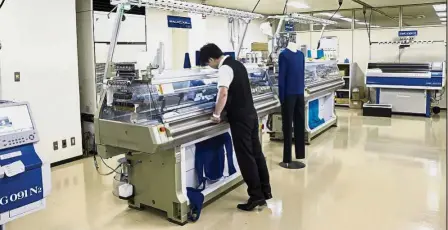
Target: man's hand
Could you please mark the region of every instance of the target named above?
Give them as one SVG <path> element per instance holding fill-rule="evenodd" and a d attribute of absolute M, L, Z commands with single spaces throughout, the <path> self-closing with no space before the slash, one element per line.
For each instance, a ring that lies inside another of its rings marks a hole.
<path fill-rule="evenodd" d="M 221 120 L 220 116 L 213 114 L 213 116 L 211 118 L 212 121 L 217 124 L 221 122 Z"/>

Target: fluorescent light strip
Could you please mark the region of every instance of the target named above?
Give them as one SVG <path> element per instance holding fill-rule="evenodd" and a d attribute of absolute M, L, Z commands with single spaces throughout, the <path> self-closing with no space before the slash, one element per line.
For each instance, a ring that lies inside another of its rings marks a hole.
<path fill-rule="evenodd" d="M 333 16 L 333 18 L 338 19 L 343 17 L 343 16 L 337 13 L 338 14 L 323 12 L 322 13 L 318 13 L 315 15 L 321 15 L 329 17 L 329 18 Z M 334 16 L 332 15 L 334 14 Z"/>
<path fill-rule="evenodd" d="M 440 18 L 440 21 L 446 21 L 446 18 Z"/>
<path fill-rule="evenodd" d="M 346 21 L 348 22 L 352 22 L 354 20 L 350 18 L 348 18 L 343 17 L 338 19 Z M 354 21 L 356 22 L 359 21 L 355 19 Z"/>
<path fill-rule="evenodd" d="M 446 17 L 447 13 L 446 15 L 446 12 L 437 12 L 437 15 L 440 17 Z"/>
<path fill-rule="evenodd" d="M 290 6 L 300 9 L 306 9 L 310 8 L 307 4 L 299 2 L 290 2 L 289 1 L 288 6 Z"/>
<path fill-rule="evenodd" d="M 313 23 L 315 24 L 330 25 L 337 24 L 337 22 L 330 20 L 325 19 L 303 14 L 294 13 L 290 15 L 282 15 L 268 16 L 269 19 L 283 19 L 286 21 L 294 22 L 296 23 L 309 24 Z"/>
<path fill-rule="evenodd" d="M 435 11 L 439 12 L 443 12 L 446 11 L 446 4 L 436 4 L 438 5 L 433 5 L 433 6 L 435 10 Z"/>
<path fill-rule="evenodd" d="M 369 23 L 361 22 L 355 22 L 356 24 L 365 25 L 366 25 L 372 28 L 378 28 L 381 26 L 373 25 L 369 25 Z"/>

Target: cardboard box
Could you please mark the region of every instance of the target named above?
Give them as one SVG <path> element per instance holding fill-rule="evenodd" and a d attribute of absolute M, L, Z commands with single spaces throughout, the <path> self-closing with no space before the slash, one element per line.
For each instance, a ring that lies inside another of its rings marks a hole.
<path fill-rule="evenodd" d="M 268 51 L 268 43 L 263 43 L 255 42 L 251 44 L 251 51 Z"/>
<path fill-rule="evenodd" d="M 351 100 L 350 103 L 350 108 L 353 109 L 362 109 L 363 107 L 364 102 L 361 100 Z"/>
<path fill-rule="evenodd" d="M 351 99 L 354 100 L 363 100 L 365 97 L 365 91 L 364 87 L 356 87 L 352 89 Z"/>
<path fill-rule="evenodd" d="M 335 103 L 338 104 L 342 105 L 343 104 L 348 105 L 350 100 L 347 98 L 335 98 Z"/>

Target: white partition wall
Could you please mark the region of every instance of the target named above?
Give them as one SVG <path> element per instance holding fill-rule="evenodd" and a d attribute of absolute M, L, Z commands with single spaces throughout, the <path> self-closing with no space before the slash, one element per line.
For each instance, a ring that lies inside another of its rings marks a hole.
<path fill-rule="evenodd" d="M 173 39 L 172 29 L 168 28 L 167 23 L 167 16 L 170 15 L 170 12 L 153 9 L 146 9 L 146 20 L 147 24 L 146 29 L 147 33 L 148 55 L 153 57 L 156 55 L 158 46 L 160 42 L 164 42 L 165 52 L 165 69 L 171 69 L 173 65 L 172 55 L 173 49 Z"/>
<path fill-rule="evenodd" d="M 49 161 L 53 163 L 82 155 L 81 142 L 80 105 L 79 95 L 77 42 L 75 0 L 15 0 L 6 2 L 0 10 L 0 41 L 2 45 L 0 52 L 0 78 L 1 100 L 29 101 L 41 140 L 37 145 L 37 151 L 47 157 Z M 20 72 L 20 82 L 15 81 L 14 72 Z M 58 150 L 53 150 L 53 142 L 58 143 Z M 75 138 L 75 146 L 70 144 L 70 138 Z M 67 140 L 67 146 L 63 149 L 62 140 Z"/>
<path fill-rule="evenodd" d="M 175 69 L 182 68 L 185 52 L 189 52 L 190 56 L 191 64 L 195 66 L 195 52 L 207 43 L 214 43 L 220 47 L 224 52 L 234 51 L 230 40 L 230 36 L 228 18 L 224 17 L 212 16 L 202 17 L 202 15 L 190 14 L 179 15 L 173 12 L 163 11 L 152 9 L 146 9 L 147 27 L 147 33 L 148 51 L 149 55 L 155 55 L 159 42 L 163 41 L 165 45 L 165 53 L 171 55 L 165 55 L 166 69 Z M 249 25 L 247 34 L 243 46 L 246 49 L 250 49 L 251 42 L 268 42 L 268 38 L 263 34 L 259 28 L 261 23 L 259 20 L 254 20 Z M 174 15 L 186 17 L 190 17 L 192 22 L 192 29 L 178 29 L 168 28 L 167 23 L 167 15 Z"/>
<path fill-rule="evenodd" d="M 353 61 L 353 49 L 352 45 L 353 43 L 353 39 L 351 31 L 345 30 L 341 31 L 328 31 L 324 32 L 323 36 L 335 36 L 338 38 L 339 48 L 339 62 L 343 62 L 347 57 L 352 63 Z M 317 44 L 320 39 L 321 32 L 320 31 L 318 32 L 316 31 L 311 33 L 311 47 L 313 48 L 317 48 Z"/>

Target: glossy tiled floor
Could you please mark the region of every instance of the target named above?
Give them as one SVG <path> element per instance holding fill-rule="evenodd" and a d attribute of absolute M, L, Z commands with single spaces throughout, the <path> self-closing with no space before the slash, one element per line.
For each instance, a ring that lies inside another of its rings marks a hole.
<path fill-rule="evenodd" d="M 169 223 L 159 214 L 153 212 L 129 210 L 126 203 L 114 198 L 111 193 L 112 178 L 98 176 L 94 171 L 92 159 L 87 159 L 62 166 L 53 169 L 53 191 L 46 210 L 29 216 L 7 225 L 7 230 L 113 230 L 124 229 L 128 230 L 187 229 L 208 229 L 212 230 L 231 229 L 262 229 L 347 230 L 396 230 L 441 230 L 446 228 L 445 217 L 445 139 L 445 118 L 396 117 L 392 119 L 368 118 L 360 116 L 355 112 L 347 110 L 337 110 L 340 117 L 339 126 L 318 137 L 308 148 L 307 161 L 308 167 L 300 171 L 291 171 L 280 168 L 277 164 L 281 159 L 281 143 L 271 142 L 265 139 L 265 149 L 271 174 L 275 198 L 270 201 L 268 207 L 258 212 L 246 213 L 235 210 L 236 203 L 246 200 L 244 185 L 238 188 L 217 201 L 206 207 L 199 222 L 181 227 Z"/>

